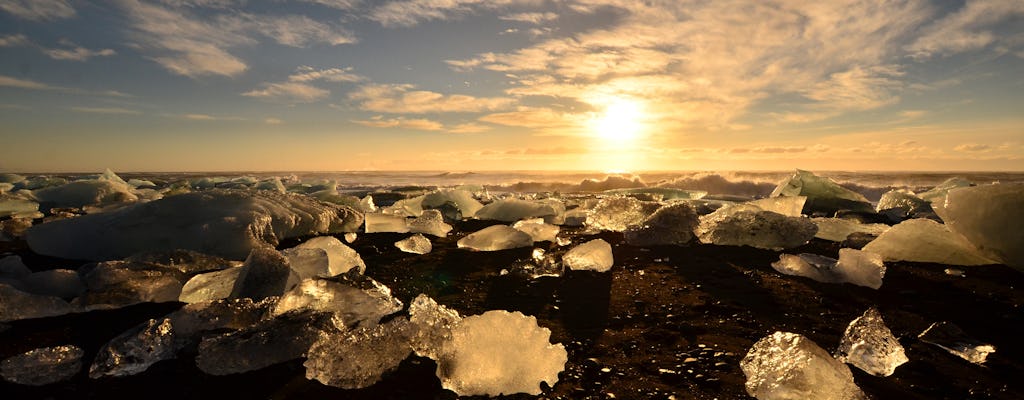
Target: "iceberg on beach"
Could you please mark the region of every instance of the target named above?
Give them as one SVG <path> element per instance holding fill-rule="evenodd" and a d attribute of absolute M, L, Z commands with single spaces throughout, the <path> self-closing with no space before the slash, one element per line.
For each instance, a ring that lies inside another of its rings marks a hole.
<path fill-rule="evenodd" d="M 633 246 L 682 245 L 690 242 L 693 238 L 693 230 L 699 225 L 699 217 L 693 208 L 688 203 L 680 202 L 667 205 L 660 208 L 647 218 L 639 225 L 627 229 L 624 234 L 626 242 Z"/>
<path fill-rule="evenodd" d="M 710 214 L 700 217 L 700 222 L 694 231 L 701 243 L 720 245 L 747 246 L 765 249 L 776 250 L 801 246 L 811 240 L 817 232 L 817 226 L 806 217 L 791 217 L 769 211 L 765 211 L 756 206 L 744 204 L 723 207 Z"/>
<path fill-rule="evenodd" d="M 236 260 L 244 259 L 254 248 L 268 245 L 275 246 L 283 239 L 304 236 L 355 231 L 362 222 L 362 214 L 350 208 L 317 201 L 304 196 L 264 191 L 216 190 L 182 194 L 146 203 L 127 206 L 117 210 L 39 224 L 27 229 L 25 236 L 30 248 L 37 253 L 62 258 L 88 260 L 103 260 L 120 259 L 139 252 L 186 249 Z"/>
<path fill-rule="evenodd" d="M 1024 184 L 993 184 L 980 186 L 956 188 L 948 191 L 943 207 L 935 209 L 949 230 L 963 236 L 983 254 L 987 257 L 1007 265 L 1024 269 L 1024 230 L 1021 225 L 1024 220 Z"/>
<path fill-rule="evenodd" d="M 564 214 L 565 210 L 564 205 L 547 202 L 511 198 L 505 199 L 497 200 L 480 208 L 475 215 L 476 219 L 485 220 L 494 220 L 506 222 L 513 222 L 525 219 L 540 218 L 553 218 Z"/>
<path fill-rule="evenodd" d="M 911 219 L 902 222 L 883 233 L 865 246 L 862 250 L 881 255 L 885 261 L 898 261 L 927 262 L 951 265 L 968 266 L 994 264 L 998 262 L 984 255 L 962 236 L 950 231 L 945 225 L 928 219 Z"/>
<path fill-rule="evenodd" d="M 875 211 L 869 200 L 859 193 L 852 191 L 841 186 L 829 178 L 819 177 L 808 171 L 798 170 L 793 176 L 781 181 L 769 197 L 779 197 L 806 196 L 806 202 L 803 210 L 806 215 L 816 211 L 828 213 L 833 213 L 840 210 L 848 210 L 873 213 Z"/>
<path fill-rule="evenodd" d="M 609 231 L 621 232 L 633 227 L 640 225 L 661 206 L 658 202 L 644 202 L 632 197 L 613 196 L 601 199 L 589 212 L 586 219 L 586 225 L 593 228 Z"/>
<path fill-rule="evenodd" d="M 534 240 L 529 234 L 505 225 L 494 225 L 472 233 L 464 237 L 457 242 L 458 247 L 472 250 L 483 251 L 494 251 L 533 246 Z"/>

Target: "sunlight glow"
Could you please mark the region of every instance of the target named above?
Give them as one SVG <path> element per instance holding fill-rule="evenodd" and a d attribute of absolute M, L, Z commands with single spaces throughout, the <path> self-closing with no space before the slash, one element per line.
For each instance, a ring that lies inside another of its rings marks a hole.
<path fill-rule="evenodd" d="M 634 100 L 621 98 L 614 98 L 607 102 L 603 113 L 592 121 L 592 130 L 602 139 L 609 142 L 624 143 L 632 142 L 643 130 L 644 126 L 643 121 L 645 117 L 643 106 L 640 102 Z"/>

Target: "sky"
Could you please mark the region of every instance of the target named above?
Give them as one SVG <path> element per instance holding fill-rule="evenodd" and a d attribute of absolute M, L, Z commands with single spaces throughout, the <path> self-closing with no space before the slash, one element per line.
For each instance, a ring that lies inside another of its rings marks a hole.
<path fill-rule="evenodd" d="M 0 172 L 126 171 L 559 170 L 622 171 L 665 170 L 1024 170 L 1024 0 L 835 0 L 816 2 L 797 0 L 160 0 L 0 0 Z"/>

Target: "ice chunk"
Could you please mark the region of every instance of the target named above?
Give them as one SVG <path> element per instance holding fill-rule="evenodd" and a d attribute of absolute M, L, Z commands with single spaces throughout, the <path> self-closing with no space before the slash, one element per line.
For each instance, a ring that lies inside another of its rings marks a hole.
<path fill-rule="evenodd" d="M 457 242 L 458 247 L 472 250 L 483 251 L 495 251 L 515 248 L 533 246 L 533 238 L 528 234 L 505 225 L 494 225 L 470 234 L 464 237 Z"/>
<path fill-rule="evenodd" d="M 906 356 L 903 348 L 885 324 L 879 311 L 872 307 L 867 310 L 863 315 L 853 320 L 846 329 L 837 351 L 837 359 L 855 366 L 875 376 L 891 376 L 897 367 L 909 361 Z"/>
<path fill-rule="evenodd" d="M 808 197 L 802 196 L 787 196 L 785 197 L 771 197 L 747 202 L 747 204 L 756 206 L 766 211 L 772 211 L 787 216 L 796 217 L 800 217 Z"/>
<path fill-rule="evenodd" d="M 281 315 L 294 310 L 303 309 L 334 312 L 348 326 L 376 324 L 382 317 L 402 310 L 402 302 L 393 297 L 389 288 L 372 279 L 353 272 L 330 279 L 311 279 L 302 281 L 299 285 L 281 297 L 272 311 L 272 315 Z"/>
<path fill-rule="evenodd" d="M 23 292 L 7 284 L 0 283 L 0 322 L 63 315 L 74 311 L 76 309 L 60 298 L 51 296 L 41 296 Z"/>
<path fill-rule="evenodd" d="M 373 327 L 364 327 L 352 331 L 324 333 L 309 349 L 305 366 L 307 379 L 314 379 L 326 385 L 347 389 L 356 389 L 370 386 L 379 381 L 383 374 L 397 368 L 401 362 L 413 352 L 408 342 L 412 327 L 406 317 L 398 317 L 384 324 Z"/>
<path fill-rule="evenodd" d="M 526 233 L 531 236 L 534 242 L 546 241 L 555 242 L 557 236 L 560 231 L 559 226 L 545 223 L 543 218 L 535 218 L 533 219 L 521 220 L 512 225 L 513 228 Z"/>
<path fill-rule="evenodd" d="M 1014 267 L 1024 268 L 1024 231 L 1020 225 L 1024 220 L 1024 184 L 993 184 L 980 186 L 953 189 L 948 192 L 943 208 L 936 210 L 950 230 L 961 235 L 979 249 L 986 257 Z"/>
<path fill-rule="evenodd" d="M 241 266 L 218 271 L 195 275 L 185 283 L 179 296 L 179 301 L 187 303 L 197 303 L 214 300 L 224 299 L 229 297 L 242 270 Z"/>
<path fill-rule="evenodd" d="M 694 232 L 702 243 L 720 245 L 748 246 L 765 249 L 777 250 L 801 246 L 813 238 L 817 231 L 817 226 L 807 218 L 799 217 L 790 217 L 770 211 L 764 211 L 754 206 L 740 205 L 723 207 L 712 213 L 701 217 L 699 225 Z"/>
<path fill-rule="evenodd" d="M 426 210 L 418 217 L 409 223 L 409 231 L 415 233 L 420 233 L 432 235 L 438 237 L 445 237 L 454 227 L 444 222 L 444 218 L 439 210 Z"/>
<path fill-rule="evenodd" d="M 41 271 L 27 276 L 22 280 L 25 290 L 33 294 L 58 297 L 66 299 L 71 299 L 80 295 L 85 291 L 85 287 L 76 271 L 61 269 Z"/>
<path fill-rule="evenodd" d="M 799 334 L 786 332 L 775 332 L 754 344 L 740 363 L 742 369 L 747 379 L 745 386 L 748 394 L 760 400 L 787 400 L 804 399 L 827 400 L 863 400 L 868 398 L 854 383 L 852 373 L 846 365 L 836 360 L 823 349 L 809 339 Z"/>
<path fill-rule="evenodd" d="M 423 209 L 437 209 L 442 211 L 447 219 L 455 221 L 473 217 L 480 209 L 484 207 L 481 203 L 477 201 L 469 191 L 458 189 L 441 190 L 427 194 L 423 197 L 421 204 Z"/>
<path fill-rule="evenodd" d="M 411 347 L 418 355 L 436 360 L 440 359 L 445 344 L 452 339 L 452 328 L 463 319 L 457 311 L 441 305 L 425 294 L 420 294 L 412 302 L 409 307 L 410 321 L 415 328 L 410 340 Z"/>
<path fill-rule="evenodd" d="M 84 352 L 81 348 L 71 345 L 60 346 L 35 349 L 25 353 L 8 358 L 0 362 L 0 373 L 6 381 L 24 385 L 40 386 L 64 381 L 73 378 L 81 369 Z"/>
<path fill-rule="evenodd" d="M 984 364 L 988 356 L 996 351 L 995 347 L 989 344 L 980 342 L 966 335 L 959 327 L 952 323 L 943 321 L 934 323 L 917 337 L 922 341 L 937 346 L 947 351 L 972 363 L 979 364 Z"/>
<path fill-rule="evenodd" d="M 344 234 L 344 238 L 347 243 L 352 243 L 356 240 L 358 236 L 356 233 L 352 232 L 353 233 L 348 233 Z"/>
<path fill-rule="evenodd" d="M 661 206 L 657 203 L 641 201 L 631 197 L 609 197 L 602 199 L 589 213 L 585 225 L 607 231 L 621 232 L 631 227 L 640 225 Z"/>
<path fill-rule="evenodd" d="M 158 264 L 175 269 L 187 274 L 194 274 L 222 270 L 227 268 L 241 265 L 241 263 L 234 261 L 230 261 L 223 258 L 188 250 L 178 249 L 176 250 L 139 253 L 126 258 L 125 261 L 131 261 Z"/>
<path fill-rule="evenodd" d="M 778 197 L 807 196 L 806 202 L 803 210 L 806 215 L 816 211 L 833 213 L 839 210 L 849 210 L 865 212 L 874 212 L 874 209 L 866 198 L 860 194 L 845 188 L 828 178 L 819 177 L 808 171 L 798 170 L 793 176 L 780 182 L 769 197 Z"/>
<path fill-rule="evenodd" d="M 562 263 L 566 266 L 573 270 L 590 270 L 600 272 L 605 272 L 611 269 L 614 263 L 611 245 L 602 239 L 595 239 L 577 246 L 565 253 L 562 257 Z"/>
<path fill-rule="evenodd" d="M 323 236 L 311 239 L 295 247 L 298 248 L 314 248 L 323 249 L 327 254 L 329 262 L 329 270 L 330 276 L 335 276 L 349 271 L 353 269 L 358 270 L 360 274 L 365 272 L 366 266 L 360 255 L 352 248 L 344 244 L 336 238 L 329 236 Z"/>
<path fill-rule="evenodd" d="M 21 238 L 26 230 L 33 225 L 33 218 L 37 216 L 33 216 L 29 217 L 15 217 L 1 221 L 0 222 L 0 241 L 8 240 L 12 238 Z"/>
<path fill-rule="evenodd" d="M 281 239 L 318 234 L 354 231 L 362 222 L 362 215 L 351 208 L 324 203 L 300 195 L 284 194 L 267 191 L 210 190 L 203 192 L 181 194 L 146 203 L 128 206 L 114 211 L 49 222 L 34 226 L 26 231 L 25 237 L 31 249 L 39 254 L 72 259 L 101 260 L 120 259 L 140 252 L 185 249 L 233 259 L 243 259 L 255 248 L 269 244 L 276 246 Z"/>
<path fill-rule="evenodd" d="M 482 220 L 495 220 L 507 222 L 514 222 L 519 220 L 536 218 L 541 217 L 553 217 L 560 214 L 556 206 L 548 202 L 533 201 L 512 198 L 498 200 L 484 206 L 474 214 L 476 218 Z M 564 212 L 564 205 L 561 210 Z"/>
<path fill-rule="evenodd" d="M 960 265 L 964 266 L 994 264 L 999 263 L 983 255 L 970 243 L 961 236 L 948 230 L 943 224 L 927 219 L 910 219 L 896 225 L 865 246 L 863 250 L 881 255 L 885 261 L 898 261 L 929 262 L 950 265 Z"/>
<path fill-rule="evenodd" d="M 438 361 L 437 375 L 441 380 L 442 386 L 461 396 L 524 393 L 535 395 L 541 394 L 540 381 L 553 386 L 558 380 L 558 373 L 562 371 L 567 361 L 567 353 L 562 345 L 550 343 L 550 330 L 538 326 L 536 318 L 519 313 L 496 310 L 468 317 L 457 323 L 452 330 L 452 339 L 445 347 L 445 353 Z"/>
<path fill-rule="evenodd" d="M 815 237 L 836 242 L 841 242 L 847 239 L 848 236 L 854 233 L 864 233 L 876 236 L 880 235 L 891 228 L 884 224 L 864 224 L 853 220 L 837 218 L 812 218 L 811 220 L 818 228 Z"/>
<path fill-rule="evenodd" d="M 972 182 L 960 177 L 955 177 L 946 180 L 930 190 L 919 194 L 918 197 L 935 205 L 941 206 L 948 192 L 953 189 L 972 186 Z"/>
<path fill-rule="evenodd" d="M 404 215 L 392 215 L 386 214 L 372 213 L 365 215 L 365 233 L 372 233 L 388 232 L 393 233 L 404 233 L 409 232 L 409 224 Z"/>
<path fill-rule="evenodd" d="M 21 256 L 13 255 L 0 258 L 0 277 L 19 279 L 19 280 L 32 273 L 32 272 L 22 261 Z"/>
<path fill-rule="evenodd" d="M 0 195 L 0 218 L 6 217 L 31 216 L 37 213 L 40 205 L 34 201 L 7 195 Z"/>
<path fill-rule="evenodd" d="M 239 273 L 229 297 L 234 298 L 249 298 L 257 300 L 273 296 L 278 296 L 290 289 L 289 282 L 292 272 L 287 260 L 280 252 L 268 247 L 254 249 L 246 260 Z"/>
<path fill-rule="evenodd" d="M 144 188 L 142 187 L 154 188 L 158 186 L 155 183 L 149 180 L 147 180 L 132 178 L 127 181 L 128 185 L 135 188 Z"/>
<path fill-rule="evenodd" d="M 198 348 L 198 355 L 195 360 L 199 369 L 210 375 L 223 375 L 239 373 L 261 369 L 279 363 L 302 357 L 324 332 L 337 332 L 344 329 L 333 313 L 310 310 L 296 310 L 236 331 L 204 338 Z"/>
<path fill-rule="evenodd" d="M 121 307 L 146 302 L 173 302 L 178 300 L 187 275 L 178 270 L 157 264 L 126 261 L 108 261 L 85 267 L 79 270 L 87 289 L 85 294 L 75 299 L 75 303 L 89 310 Z"/>
<path fill-rule="evenodd" d="M 286 189 L 282 182 L 281 182 L 280 178 L 275 177 L 270 179 L 262 181 L 256 184 L 255 189 L 260 190 L 268 190 L 275 191 L 281 193 L 285 193 Z"/>
<path fill-rule="evenodd" d="M 300 248 L 296 247 L 280 251 L 281 253 L 288 261 L 290 268 L 297 274 L 299 279 L 305 279 L 317 277 L 331 277 L 329 258 L 326 250 L 319 248 Z"/>
<path fill-rule="evenodd" d="M 688 203 L 682 202 L 664 206 L 660 208 L 639 226 L 628 229 L 625 233 L 625 239 L 630 245 L 644 247 L 660 245 L 682 245 L 688 243 L 693 237 L 693 229 L 699 224 L 699 217 Z"/>
<path fill-rule="evenodd" d="M 182 349 L 195 345 L 200 339 L 202 333 L 220 329 L 239 329 L 258 323 L 267 312 L 270 306 L 270 300 L 256 303 L 249 299 L 233 299 L 185 305 L 186 306 L 160 319 L 152 319 L 130 329 L 106 343 L 99 351 L 89 371 L 89 376 L 96 379 L 105 376 L 125 376 L 141 373 L 157 362 L 168 359 L 175 358 Z"/>
<path fill-rule="evenodd" d="M 850 283 L 875 289 L 880 288 L 886 270 L 880 256 L 859 250 L 844 248 L 839 251 L 840 259 L 836 260 L 828 257 L 807 253 L 796 255 L 782 254 L 777 262 L 771 264 L 774 269 L 783 274 L 801 276 L 825 283 Z"/>
<path fill-rule="evenodd" d="M 920 198 L 911 191 L 907 190 L 892 190 L 882 195 L 875 209 L 880 212 L 887 210 L 899 210 L 901 214 L 910 216 L 921 213 L 931 212 L 932 208 L 929 202 Z"/>
<path fill-rule="evenodd" d="M 133 192 L 133 188 L 107 169 L 110 174 L 101 176 L 96 179 L 89 179 L 70 182 L 62 185 L 49 187 L 34 191 L 35 198 L 51 207 L 70 208 L 80 208 L 86 206 L 100 206 L 137 201 L 137 197 Z"/>
<path fill-rule="evenodd" d="M 432 249 L 432 245 L 429 239 L 420 234 L 416 234 L 406 239 L 401 240 L 395 243 L 395 246 L 399 249 L 404 252 L 416 254 L 425 254 L 430 253 Z"/>

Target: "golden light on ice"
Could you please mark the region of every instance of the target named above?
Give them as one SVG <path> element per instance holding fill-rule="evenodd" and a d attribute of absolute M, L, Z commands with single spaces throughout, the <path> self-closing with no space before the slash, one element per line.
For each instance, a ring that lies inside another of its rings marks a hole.
<path fill-rule="evenodd" d="M 642 131 L 644 126 L 643 122 L 645 117 L 642 103 L 634 100 L 619 98 L 614 98 L 606 102 L 603 113 L 592 121 L 592 130 L 602 139 L 609 142 L 632 142 Z"/>

